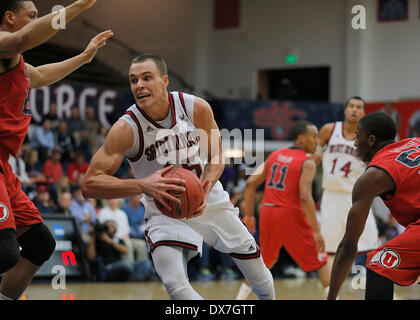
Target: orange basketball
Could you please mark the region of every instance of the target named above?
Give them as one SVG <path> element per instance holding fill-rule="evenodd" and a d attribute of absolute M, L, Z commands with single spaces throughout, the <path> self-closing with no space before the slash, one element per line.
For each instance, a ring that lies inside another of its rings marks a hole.
<path fill-rule="evenodd" d="M 182 201 L 182 204 L 180 205 L 174 202 L 168 201 L 167 202 L 171 209 L 171 211 L 169 211 L 162 206 L 159 202 L 155 200 L 155 203 L 158 209 L 165 215 L 176 219 L 191 218 L 192 215 L 196 210 L 203 202 L 203 189 L 202 184 L 199 178 L 192 172 L 188 170 L 181 168 L 176 168 L 166 173 L 163 177 L 172 178 L 177 178 L 185 180 L 185 186 L 186 192 L 170 191 L 168 192 Z"/>

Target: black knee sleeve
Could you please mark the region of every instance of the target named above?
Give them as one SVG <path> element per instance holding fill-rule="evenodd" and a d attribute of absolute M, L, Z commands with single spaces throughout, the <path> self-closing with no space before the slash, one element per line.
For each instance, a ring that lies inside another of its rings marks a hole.
<path fill-rule="evenodd" d="M 367 267 L 366 285 L 365 300 L 393 300 L 394 286 L 394 282 L 389 279 L 376 273 L 368 268 Z"/>
<path fill-rule="evenodd" d="M 47 227 L 43 223 L 39 223 L 34 225 L 27 231 L 23 235 L 18 238 L 19 243 L 22 248 L 20 255 L 34 264 L 40 266 L 50 258 L 55 249 L 56 242 L 53 236 Z"/>
<path fill-rule="evenodd" d="M 10 228 L 0 230 L 0 275 L 6 272 L 12 268 L 16 265 L 18 261 L 20 256 L 19 251 L 19 243 L 18 243 L 15 230 Z"/>

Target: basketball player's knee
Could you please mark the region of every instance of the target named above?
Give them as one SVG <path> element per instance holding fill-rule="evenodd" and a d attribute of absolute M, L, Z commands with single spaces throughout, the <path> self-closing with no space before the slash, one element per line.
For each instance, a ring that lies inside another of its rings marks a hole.
<path fill-rule="evenodd" d="M 275 294 L 273 277 L 269 269 L 265 266 L 258 271 L 260 272 L 252 272 L 248 275 L 247 279 L 256 295 L 257 295 L 259 299 L 266 300 L 275 300 Z"/>
<path fill-rule="evenodd" d="M 162 278 L 162 281 L 167 291 L 170 296 L 176 296 L 177 293 L 186 289 L 190 286 L 189 281 L 185 278 L 179 278 L 177 279 L 173 278 L 171 279 L 166 279 L 166 281 L 165 282 Z"/>
<path fill-rule="evenodd" d="M 56 243 L 54 238 L 48 228 L 42 223 L 37 223 L 39 224 L 34 225 L 27 231 L 23 235 L 18 238 L 18 241 L 21 247 L 22 247 L 21 256 L 31 262 L 35 265 L 40 266 L 49 259 L 53 252 L 54 252 Z"/>
<path fill-rule="evenodd" d="M 9 228 L 7 229 L 0 230 L 0 274 L 5 273 L 16 265 L 18 261 L 20 256 L 19 251 L 19 245 L 17 241 L 16 234 L 15 230 Z"/>

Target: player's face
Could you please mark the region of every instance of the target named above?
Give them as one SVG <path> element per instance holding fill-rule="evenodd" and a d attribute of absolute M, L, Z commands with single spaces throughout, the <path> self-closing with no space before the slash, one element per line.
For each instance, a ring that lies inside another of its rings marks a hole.
<path fill-rule="evenodd" d="M 33 2 L 31 1 L 24 1 L 19 9 L 15 14 L 14 12 L 13 26 L 13 30 L 11 31 L 15 32 L 21 29 L 26 25 L 32 21 L 37 19 L 38 17 L 38 12 Z"/>
<path fill-rule="evenodd" d="M 356 99 L 351 99 L 348 103 L 346 107 L 344 112 L 345 116 L 345 120 L 352 123 L 357 123 L 365 114 L 363 101 Z"/>
<path fill-rule="evenodd" d="M 141 108 L 146 109 L 150 108 L 156 104 L 167 103 L 167 87 L 169 83 L 167 75 L 162 76 L 159 70 L 153 60 L 148 60 L 143 62 L 132 64 L 129 73 L 129 79 L 132 92 L 136 102 Z"/>
<path fill-rule="evenodd" d="M 314 153 L 319 143 L 318 130 L 316 126 L 312 125 L 311 125 L 307 127 L 307 130 L 305 134 L 305 152 L 310 153 Z"/>
<path fill-rule="evenodd" d="M 370 162 L 371 158 L 373 158 L 369 155 L 371 154 L 370 150 L 371 148 L 369 142 L 369 138 L 366 133 L 363 127 L 359 124 L 357 127 L 356 133 L 356 137 L 354 145 L 356 148 L 357 156 L 364 162 Z"/>

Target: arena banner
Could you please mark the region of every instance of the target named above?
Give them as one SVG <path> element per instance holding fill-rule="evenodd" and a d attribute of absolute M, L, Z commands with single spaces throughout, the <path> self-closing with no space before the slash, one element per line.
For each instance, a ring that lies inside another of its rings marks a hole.
<path fill-rule="evenodd" d="M 398 135 L 399 139 L 403 139 L 414 136 L 419 137 L 420 135 L 420 100 L 413 100 L 409 101 L 400 101 L 391 103 L 392 109 L 392 113 L 394 114 L 398 113 L 400 120 Z M 385 102 L 371 102 L 366 105 L 366 112 L 369 113 L 383 109 Z"/>
<path fill-rule="evenodd" d="M 307 120 L 312 122 L 319 128 L 327 122 L 343 120 L 343 105 L 313 102 L 264 101 L 248 100 L 215 100 L 209 102 L 213 109 L 217 123 L 220 129 L 224 128 L 228 130 L 264 129 L 264 140 L 287 140 L 291 128 L 298 120 Z M 83 85 L 66 81 L 39 89 L 30 91 L 30 100 L 31 110 L 34 122 L 41 123 L 42 115 L 47 114 L 52 103 L 57 105 L 57 114 L 60 119 L 69 119 L 71 114 L 71 109 L 74 105 L 79 108 L 81 117 L 85 120 L 85 111 L 87 106 L 95 107 L 97 120 L 106 128 L 110 128 L 134 101 L 130 90 L 117 90 L 94 86 Z"/>
<path fill-rule="evenodd" d="M 31 89 L 29 94 L 32 117 L 35 123 L 40 123 L 43 115 L 48 114 L 51 103 L 57 104 L 57 115 L 59 119 L 66 119 L 70 118 L 71 112 L 71 108 L 74 106 L 79 108 L 81 117 L 84 121 L 86 107 L 93 107 L 96 111 L 96 119 L 100 121 L 103 126 L 110 128 L 126 110 L 130 106 L 135 102 L 129 90 L 116 90 L 94 85 L 90 86 L 64 81 L 62 81 L 52 85 L 35 90 Z"/>
<path fill-rule="evenodd" d="M 302 120 L 306 120 L 315 124 L 320 129 L 325 123 L 343 120 L 344 114 L 344 107 L 340 104 L 333 104 L 313 102 L 264 101 L 246 100 L 220 100 L 211 102 L 215 115 L 219 120 L 218 124 L 220 128 L 224 128 L 231 130 L 238 128 L 242 130 L 247 129 L 264 129 L 264 136 L 265 140 L 288 140 L 290 130 L 297 121 Z"/>

